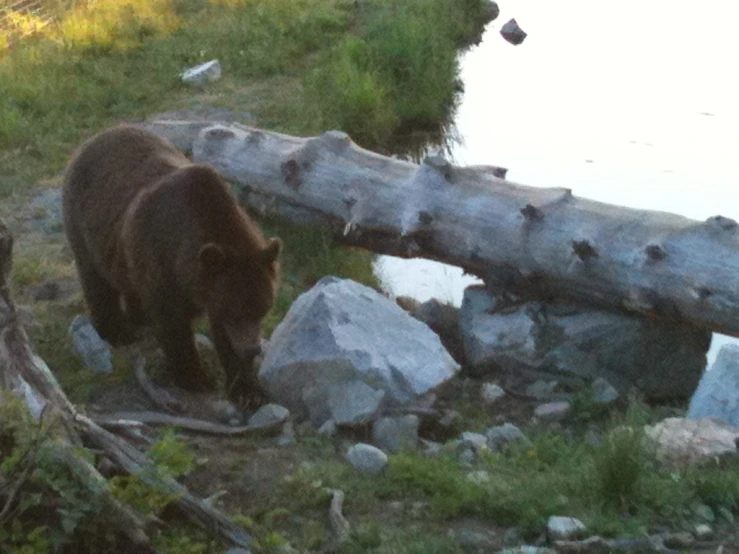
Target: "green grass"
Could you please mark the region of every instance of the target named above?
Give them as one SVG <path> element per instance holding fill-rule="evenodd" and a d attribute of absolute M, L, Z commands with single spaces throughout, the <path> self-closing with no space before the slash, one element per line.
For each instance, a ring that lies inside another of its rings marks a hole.
<path fill-rule="evenodd" d="M 550 515 L 568 515 L 582 520 L 593 534 L 608 536 L 645 536 L 655 525 L 675 530 L 697 523 L 695 505 L 708 505 L 718 516 L 717 524 L 729 525 L 725 514 L 739 514 L 739 465 L 736 460 L 681 469 L 660 466 L 641 429 L 645 419 L 653 415 L 650 410 L 633 403 L 625 415 L 615 416 L 605 431 L 605 440 L 598 446 L 589 446 L 579 435 L 570 438 L 558 433 L 530 431 L 531 444 L 514 447 L 504 454 L 485 453 L 472 467 L 462 465 L 453 450 L 436 457 L 410 451 L 391 455 L 389 467 L 381 476 L 363 476 L 323 444 L 305 454 L 308 461 L 276 489 L 270 504 L 254 517 L 263 522 L 265 513 L 279 509 L 286 513 L 323 521 L 330 499 L 329 489 L 340 489 L 346 493 L 345 515 L 359 527 L 347 551 L 390 552 L 395 548 L 409 548 L 420 539 L 413 532 L 424 528 L 427 538 L 442 539 L 448 525 L 461 518 L 493 522 L 498 526 L 518 526 L 533 537 L 540 533 Z M 489 481 L 481 483 L 470 481 L 468 472 L 482 470 L 488 471 Z M 415 513 L 409 507 L 418 502 L 428 502 L 428 510 Z M 299 533 L 285 524 L 271 528 L 284 534 Z M 402 505 L 400 512 L 387 509 L 390 502 Z M 403 530 L 392 524 L 399 516 L 404 520 Z M 376 522 L 375 527 L 360 527 L 371 520 Z"/>

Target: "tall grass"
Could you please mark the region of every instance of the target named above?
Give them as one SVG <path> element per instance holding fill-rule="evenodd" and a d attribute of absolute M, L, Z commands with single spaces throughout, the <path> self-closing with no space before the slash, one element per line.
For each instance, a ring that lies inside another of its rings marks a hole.
<path fill-rule="evenodd" d="M 379 1 L 365 3 L 368 14 L 354 37 L 347 37 L 324 55 L 306 81 L 309 100 L 320 107 L 321 124 L 325 128 L 339 128 L 347 132 L 359 143 L 367 147 L 391 151 L 398 136 L 420 129 L 434 131 L 451 119 L 460 87 L 458 79 L 459 67 L 456 55 L 458 45 L 479 31 L 482 1 L 466 0 L 463 7 L 446 0 L 410 0 L 403 2 L 383 2 Z"/>
<path fill-rule="evenodd" d="M 74 147 L 86 136 L 118 120 L 139 118 L 157 111 L 174 108 L 191 101 L 197 94 L 180 83 L 178 77 L 182 70 L 205 59 L 219 58 L 230 83 L 298 70 L 306 56 L 345 31 L 349 21 L 346 10 L 327 0 L 245 0 L 235 5 L 199 0 L 93 0 L 69 11 L 56 25 L 49 26 L 32 39 L 0 56 L 0 164 L 5 167 L 4 173 L 16 177 L 5 182 L 5 186 L 31 181 L 61 168 Z"/>

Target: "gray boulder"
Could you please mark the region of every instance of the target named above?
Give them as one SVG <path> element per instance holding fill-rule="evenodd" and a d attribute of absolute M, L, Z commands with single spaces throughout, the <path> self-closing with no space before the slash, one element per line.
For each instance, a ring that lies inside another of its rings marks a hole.
<path fill-rule="evenodd" d="M 691 399 L 690 404 L 686 417 L 690 419 L 699 419 L 705 417 L 711 417 L 718 418 L 731 425 L 739 425 L 739 346 L 731 344 L 723 346 L 710 370 L 704 373 L 696 391 Z"/>
<path fill-rule="evenodd" d="M 418 447 L 418 438 L 419 418 L 414 414 L 396 417 L 383 417 L 374 422 L 372 431 L 373 443 L 384 451 L 391 452 L 414 449 Z"/>
<path fill-rule="evenodd" d="M 374 474 L 378 474 L 384 470 L 388 463 L 388 457 L 383 451 L 376 447 L 365 443 L 359 443 L 350 447 L 347 452 L 347 458 L 352 465 L 358 470 L 367 473 Z"/>
<path fill-rule="evenodd" d="M 510 423 L 505 423 L 502 425 L 488 428 L 484 434 L 486 438 L 488 448 L 493 451 L 501 452 L 507 449 L 510 444 L 521 441 L 528 444 L 530 441 L 518 427 Z"/>
<path fill-rule="evenodd" d="M 693 393 L 705 368 L 707 351 L 710 343 L 710 332 L 683 324 L 653 321 L 642 317 L 616 313 L 563 302 L 526 302 L 512 309 L 498 310 L 501 301 L 479 285 L 466 288 L 461 311 L 461 326 L 468 366 L 478 375 L 502 370 L 504 377 L 530 381 L 555 378 L 563 385 L 580 385 L 591 382 L 600 377 L 606 380 L 621 394 L 627 394 L 633 386 L 650 399 L 687 398 Z"/>
<path fill-rule="evenodd" d="M 460 367 L 443 347 L 438 337 L 426 326 L 407 314 L 393 302 L 372 289 L 352 281 L 328 276 L 297 299 L 272 336 L 259 372 L 260 382 L 275 401 L 287 407 L 299 418 L 309 417 L 316 427 L 333 418 L 337 423 L 375 419 L 383 407 L 427 407 L 434 401 L 439 388 L 454 376 Z M 347 407 L 352 401 L 359 409 L 352 411 Z"/>
<path fill-rule="evenodd" d="M 427 325 L 438 335 L 443 345 L 454 359 L 461 364 L 465 364 L 464 355 L 464 346 L 459 324 L 460 316 L 460 309 L 451 304 L 442 302 L 436 299 L 430 299 L 411 312 L 412 315 Z"/>

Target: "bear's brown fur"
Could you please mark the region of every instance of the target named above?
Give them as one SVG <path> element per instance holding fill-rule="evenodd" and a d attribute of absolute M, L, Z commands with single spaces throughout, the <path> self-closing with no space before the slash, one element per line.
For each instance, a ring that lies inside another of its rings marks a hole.
<path fill-rule="evenodd" d="M 194 340 L 192 320 L 204 314 L 209 319 L 212 337 L 220 360 L 226 373 L 228 389 L 239 399 L 259 393 L 251 365 L 259 349 L 261 320 L 271 307 L 276 293 L 279 269 L 278 258 L 283 243 L 278 239 L 266 240 L 258 227 L 240 207 L 228 184 L 209 166 L 192 163 L 168 141 L 135 126 L 121 125 L 98 134 L 83 145 L 67 169 L 63 190 L 64 225 L 94 326 L 102 338 L 115 345 L 132 342 L 135 327 L 149 323 L 166 356 L 168 373 L 178 385 L 189 390 L 201 390 L 206 386 Z"/>

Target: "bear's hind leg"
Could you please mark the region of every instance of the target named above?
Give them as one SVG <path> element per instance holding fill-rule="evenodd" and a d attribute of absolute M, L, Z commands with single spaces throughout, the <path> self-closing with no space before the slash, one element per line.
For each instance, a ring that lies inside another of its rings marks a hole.
<path fill-rule="evenodd" d="M 129 344 L 133 342 L 135 338 L 132 327 L 122 310 L 120 302 L 120 293 L 114 288 L 93 268 L 83 263 L 77 263 L 79 277 L 87 304 L 90 311 L 93 324 L 99 335 L 110 344 L 115 346 Z"/>

